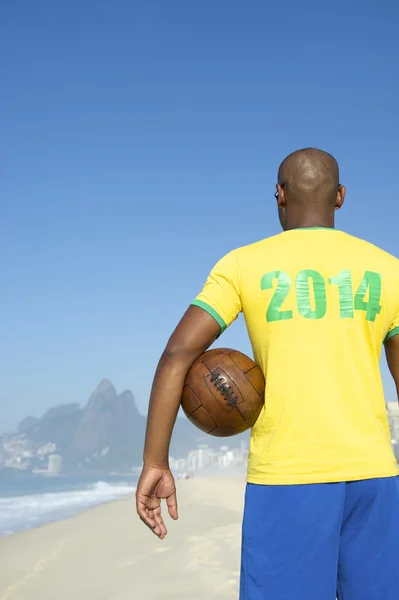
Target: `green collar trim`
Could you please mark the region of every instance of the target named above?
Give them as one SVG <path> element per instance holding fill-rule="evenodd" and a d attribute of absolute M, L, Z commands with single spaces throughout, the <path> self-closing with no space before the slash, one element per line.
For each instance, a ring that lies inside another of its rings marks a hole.
<path fill-rule="evenodd" d="M 337 230 L 334 228 L 326 227 L 314 226 L 316 227 L 312 227 L 294 228 L 293 230 L 297 231 L 300 230 Z"/>

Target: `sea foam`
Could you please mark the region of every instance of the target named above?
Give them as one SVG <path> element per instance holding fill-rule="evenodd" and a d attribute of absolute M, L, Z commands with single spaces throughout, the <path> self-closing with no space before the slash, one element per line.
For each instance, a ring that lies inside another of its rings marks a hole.
<path fill-rule="evenodd" d="M 5 497 L 0 497 L 0 536 L 10 535 L 15 532 L 41 525 L 48 522 L 60 520 L 71 517 L 80 512 L 100 504 L 107 503 L 131 494 L 135 488 L 123 482 L 119 484 L 109 484 L 102 481 L 98 482 L 83 489 L 71 491 L 44 493 L 21 496 Z"/>

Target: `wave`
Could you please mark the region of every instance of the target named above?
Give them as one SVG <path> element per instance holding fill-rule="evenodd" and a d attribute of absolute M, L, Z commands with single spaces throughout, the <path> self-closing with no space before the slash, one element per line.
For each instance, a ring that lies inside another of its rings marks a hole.
<path fill-rule="evenodd" d="M 0 499 L 0 537 L 41 525 L 48 522 L 69 518 L 81 512 L 97 505 L 110 502 L 131 494 L 135 490 L 134 486 L 123 482 L 116 484 L 110 484 L 103 481 L 99 481 L 82 489 L 77 489 L 72 491 L 44 493 L 21 496 L 4 497 Z"/>

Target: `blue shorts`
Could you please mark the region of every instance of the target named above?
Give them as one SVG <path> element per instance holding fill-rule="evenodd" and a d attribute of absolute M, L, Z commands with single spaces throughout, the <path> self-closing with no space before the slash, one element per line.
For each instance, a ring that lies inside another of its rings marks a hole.
<path fill-rule="evenodd" d="M 247 484 L 243 525 L 240 600 L 336 600 L 399 600 L 399 477 L 386 478 L 344 483 L 279 486 Z"/>

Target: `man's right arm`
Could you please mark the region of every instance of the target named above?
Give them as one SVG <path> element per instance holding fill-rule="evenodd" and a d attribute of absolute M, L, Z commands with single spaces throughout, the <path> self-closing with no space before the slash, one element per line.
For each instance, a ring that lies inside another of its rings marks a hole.
<path fill-rule="evenodd" d="M 399 335 L 394 335 L 388 339 L 385 344 L 385 349 L 388 366 L 395 383 L 399 400 Z"/>

